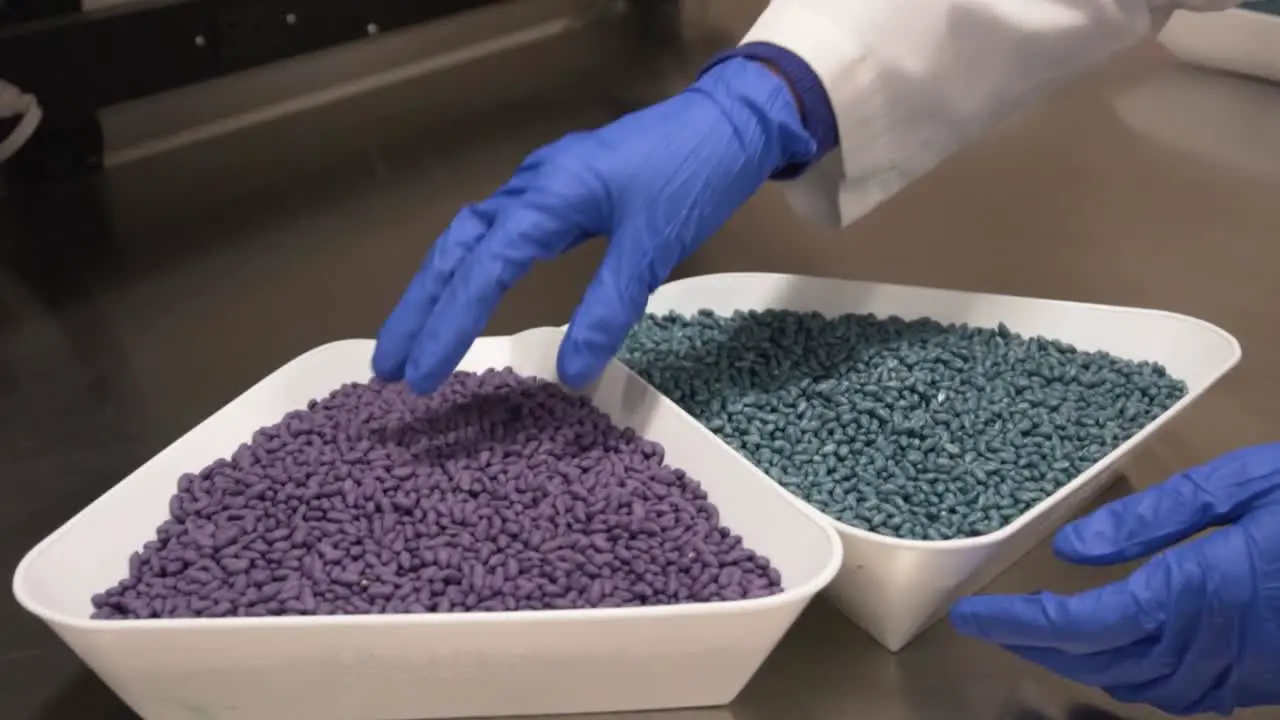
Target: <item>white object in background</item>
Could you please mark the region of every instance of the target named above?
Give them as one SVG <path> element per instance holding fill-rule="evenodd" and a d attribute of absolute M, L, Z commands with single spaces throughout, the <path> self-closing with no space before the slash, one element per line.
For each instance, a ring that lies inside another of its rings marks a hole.
<path fill-rule="evenodd" d="M 34 134 L 42 118 L 42 110 L 36 98 L 4 80 L 0 80 L 0 119 L 18 116 L 22 117 L 7 137 L 0 141 L 0 164 L 18 152 Z"/>
<path fill-rule="evenodd" d="M 698 480 L 721 512 L 722 521 L 778 566 L 786 589 L 778 595 L 755 600 L 659 607 L 553 611 L 360 616 L 91 621 L 90 597 L 126 575 L 129 555 L 150 539 L 165 518 L 178 477 L 231 453 L 257 430 L 345 383 L 368 379 L 373 340 L 346 340 L 311 350 L 272 374 L 171 445 L 37 545 L 16 568 L 13 591 L 22 606 L 45 621 L 129 706 L 146 720 L 217 718 L 221 720 L 382 720 L 602 712 L 725 705 L 737 695 L 811 599 L 833 578 L 841 563 L 841 544 L 830 526 L 615 360 L 590 392 L 594 402 L 618 423 L 666 446 L 666 460 Z M 554 377 L 561 330 L 546 328 L 477 340 L 460 365 L 465 371 L 509 366 L 526 375 Z"/>
<path fill-rule="evenodd" d="M 1228 333 L 1204 321 L 1168 312 L 779 274 L 731 273 L 682 279 L 660 287 L 651 298 L 646 312 L 690 314 L 705 308 L 723 315 L 739 310 L 782 309 L 817 312 L 830 316 L 854 312 L 915 319 L 929 317 L 942 322 L 993 328 L 1002 322 L 1015 332 L 1064 340 L 1083 350 L 1102 350 L 1124 358 L 1159 362 L 1189 386 L 1187 396 L 1083 474 L 997 532 L 973 538 L 931 542 L 890 538 L 831 520 L 844 544 L 844 566 L 825 593 L 843 612 L 889 650 L 897 652 L 944 613 L 955 598 L 979 589 L 1046 537 L 1112 481 L 1117 464 L 1236 365 L 1242 353 L 1238 342 Z"/>
<path fill-rule="evenodd" d="M 1264 12 L 1241 8 L 1218 12 L 1175 12 L 1158 37 L 1159 42 L 1176 57 L 1191 64 L 1248 75 L 1280 83 L 1280 16 Z"/>

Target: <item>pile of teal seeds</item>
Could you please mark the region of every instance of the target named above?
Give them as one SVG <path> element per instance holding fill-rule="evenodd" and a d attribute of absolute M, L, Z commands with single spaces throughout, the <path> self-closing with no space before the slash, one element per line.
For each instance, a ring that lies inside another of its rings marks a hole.
<path fill-rule="evenodd" d="M 629 336 L 618 357 L 646 380 L 793 493 L 842 523 L 889 536 L 920 540 L 943 540 L 976 536 L 998 530 L 1064 486 L 1184 396 L 1187 387 L 1155 363 L 1127 361 L 1101 352 L 1084 352 L 1057 340 L 1016 335 L 1004 326 L 994 329 L 852 314 L 829 318 L 816 313 L 771 310 L 720 316 L 705 310 L 693 316 L 647 315 Z"/>

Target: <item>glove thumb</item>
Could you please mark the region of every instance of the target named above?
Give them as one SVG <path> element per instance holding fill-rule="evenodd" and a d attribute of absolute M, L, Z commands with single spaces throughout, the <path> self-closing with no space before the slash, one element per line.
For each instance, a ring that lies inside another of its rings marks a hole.
<path fill-rule="evenodd" d="M 1089 515 L 1065 526 L 1055 537 L 1054 550 L 1061 558 L 1081 564 L 1102 565 L 1128 561 L 1154 553 L 1208 528 L 1231 523 L 1268 498 L 1280 497 L 1280 443 L 1238 450 L 1198 467 L 1179 473 L 1163 483 L 1108 504 Z"/>
<path fill-rule="evenodd" d="M 560 380 L 571 388 L 580 389 L 597 378 L 617 352 L 631 329 L 642 317 L 650 295 L 667 277 L 682 257 L 678 251 L 656 252 L 665 249 L 663 238 L 646 238 L 643 230 L 624 228 L 612 238 L 606 255 L 570 322 L 557 359 L 557 369 Z"/>

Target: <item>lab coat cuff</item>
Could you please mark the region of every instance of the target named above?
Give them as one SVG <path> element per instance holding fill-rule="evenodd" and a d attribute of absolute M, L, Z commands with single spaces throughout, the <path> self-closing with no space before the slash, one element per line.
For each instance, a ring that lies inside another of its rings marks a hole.
<path fill-rule="evenodd" d="M 766 63 L 778 72 L 787 82 L 795 96 L 807 131 L 817 143 L 813 161 L 820 159 L 839 144 L 836 116 L 825 88 L 817 75 L 805 61 L 790 50 L 766 42 L 751 42 L 717 54 L 704 66 L 702 73 L 731 58 L 744 58 Z M 802 174 L 811 162 L 791 163 L 775 171 L 771 177 L 776 180 L 792 179 Z"/>

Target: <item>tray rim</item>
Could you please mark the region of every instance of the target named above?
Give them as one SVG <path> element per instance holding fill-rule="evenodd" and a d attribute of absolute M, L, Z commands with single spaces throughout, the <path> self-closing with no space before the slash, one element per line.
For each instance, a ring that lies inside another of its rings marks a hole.
<path fill-rule="evenodd" d="M 1229 361 L 1208 376 L 1202 387 L 1185 395 L 1156 418 L 1076 477 L 996 531 L 970 537 L 947 540 L 914 540 L 883 535 L 858 528 L 831 517 L 798 496 L 793 496 L 833 526 L 840 538 L 880 544 L 898 549 L 932 552 L 960 552 L 985 549 L 1001 545 L 1056 506 L 1083 489 L 1106 472 L 1199 398 L 1239 364 L 1244 352 L 1238 339 L 1220 326 L 1195 316 L 1161 309 L 951 289 L 915 285 L 846 279 L 832 276 L 744 271 L 736 271 L 683 277 L 661 285 L 651 296 L 645 312 L 650 314 L 654 296 L 666 289 L 716 279 L 747 281 L 752 279 L 791 280 L 802 282 L 816 281 L 870 289 L 880 288 L 948 295 L 959 297 L 1017 301 L 1093 310 L 1134 312 L 1163 317 L 1197 326 L 1225 340 L 1231 352 Z"/>
<path fill-rule="evenodd" d="M 656 402 L 668 405 L 696 429 L 750 466 L 751 473 L 776 492 L 776 502 L 789 505 L 824 535 L 829 555 L 822 569 L 803 584 L 783 587 L 780 593 L 762 598 L 638 607 L 549 609 L 534 611 L 367 614 L 207 618 L 156 618 L 111 621 L 73 615 L 47 607 L 33 598 L 24 581 L 42 554 L 100 503 L 138 477 L 158 458 L 181 444 L 202 427 L 275 382 L 281 382 L 305 360 L 321 354 L 358 345 L 367 346 L 370 356 L 375 342 L 372 338 L 349 338 L 330 341 L 305 351 L 273 370 L 181 434 L 46 535 L 25 554 L 14 570 L 10 587 L 17 602 L 25 610 L 50 625 L 95 634 L 107 634 L 185 631 L 226 632 L 269 629 L 294 632 L 325 628 L 491 624 L 496 625 L 636 621 L 659 621 L 670 618 L 755 614 L 810 601 L 832 582 L 843 564 L 843 542 L 823 516 L 788 492 L 641 378 L 618 360 L 611 360 L 630 380 L 647 388 Z M 488 335 L 477 338 L 476 343 L 511 343 L 545 334 L 563 338 L 563 329 L 545 325 L 506 335 Z"/>

